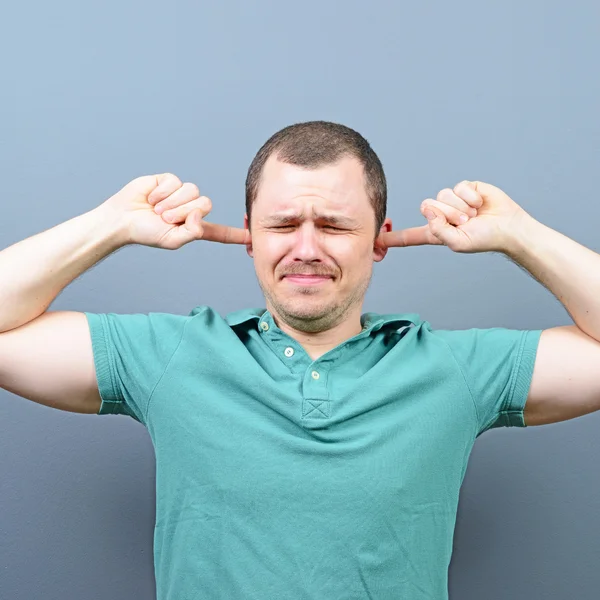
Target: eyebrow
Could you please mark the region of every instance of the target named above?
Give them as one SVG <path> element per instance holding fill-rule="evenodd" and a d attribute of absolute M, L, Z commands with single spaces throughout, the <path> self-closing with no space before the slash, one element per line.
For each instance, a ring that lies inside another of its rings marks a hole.
<path fill-rule="evenodd" d="M 300 214 L 273 214 L 259 221 L 262 226 L 275 226 L 289 224 L 289 223 L 303 220 L 303 216 Z M 329 214 L 315 214 L 315 219 L 319 221 L 324 221 L 333 225 L 345 228 L 353 228 L 357 226 L 356 220 L 341 215 Z"/>

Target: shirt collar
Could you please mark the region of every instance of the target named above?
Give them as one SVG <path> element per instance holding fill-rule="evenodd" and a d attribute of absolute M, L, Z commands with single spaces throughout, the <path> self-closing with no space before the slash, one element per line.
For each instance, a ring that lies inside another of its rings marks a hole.
<path fill-rule="evenodd" d="M 361 315 L 361 323 L 363 327 L 363 331 L 375 330 L 392 325 L 405 326 L 419 326 L 422 322 L 419 314 L 415 313 L 404 313 L 382 314 L 368 312 Z M 257 327 L 259 322 L 268 322 L 270 326 L 275 325 L 271 313 L 263 308 L 250 308 L 236 311 L 228 314 L 225 318 L 226 322 L 232 327 L 239 325 L 248 321 L 255 320 Z"/>

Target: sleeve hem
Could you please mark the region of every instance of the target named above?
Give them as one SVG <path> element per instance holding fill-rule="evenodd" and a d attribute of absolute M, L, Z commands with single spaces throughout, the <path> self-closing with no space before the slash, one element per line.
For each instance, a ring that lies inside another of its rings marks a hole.
<path fill-rule="evenodd" d="M 524 418 L 524 410 L 531 383 L 540 336 L 543 330 L 526 330 L 523 334 L 521 349 L 516 367 L 515 372 L 511 386 L 512 388 L 507 407 L 502 411 L 500 417 L 503 423 L 507 426 L 527 427 Z"/>
<path fill-rule="evenodd" d="M 108 349 L 106 341 L 107 337 L 105 331 L 105 317 L 103 314 L 91 313 L 85 313 L 91 332 L 92 344 L 99 392 L 102 402 L 99 410 L 97 414 L 120 414 L 122 411 L 122 399 L 116 389 L 113 376 Z"/>

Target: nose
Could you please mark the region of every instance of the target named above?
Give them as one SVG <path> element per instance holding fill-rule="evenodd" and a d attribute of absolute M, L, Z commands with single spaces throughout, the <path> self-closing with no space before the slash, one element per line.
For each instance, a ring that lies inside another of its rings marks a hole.
<path fill-rule="evenodd" d="M 313 224 L 309 222 L 306 222 L 297 228 L 294 240 L 293 255 L 294 260 L 309 262 L 320 261 L 322 257 L 318 233 Z"/>

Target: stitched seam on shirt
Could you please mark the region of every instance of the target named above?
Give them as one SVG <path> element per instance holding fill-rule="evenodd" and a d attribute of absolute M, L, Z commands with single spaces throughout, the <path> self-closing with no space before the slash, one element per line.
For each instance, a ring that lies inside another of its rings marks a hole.
<path fill-rule="evenodd" d="M 506 406 L 512 404 L 512 401 L 518 372 L 520 368 L 521 359 L 524 347 L 525 336 L 526 332 L 523 333 L 517 353 L 517 356 L 514 367 L 511 373 L 511 379 L 509 382 L 509 391 L 507 401 L 506 399 L 499 411 L 498 416 L 507 416 L 513 413 L 518 415 L 521 411 L 519 410 L 508 410 Z M 494 416 L 486 425 L 486 429 L 494 422 L 498 419 Z"/>
<path fill-rule="evenodd" d="M 510 390 L 507 398 L 502 408 L 502 413 L 506 413 L 513 412 L 518 414 L 521 410 L 508 410 L 506 406 L 511 406 L 513 402 L 514 392 L 518 375 L 520 371 L 520 367 L 525 345 L 525 339 L 528 331 L 524 331 L 522 334 L 515 364 L 511 374 Z"/>
<path fill-rule="evenodd" d="M 456 358 L 453 352 L 451 347 L 447 341 L 442 338 L 438 338 L 445 344 L 449 351 L 462 376 L 468 391 L 476 417 L 475 430 L 473 434 L 473 439 L 475 439 L 478 433 L 478 429 L 480 420 L 479 412 L 467 379 L 463 370 L 459 362 Z"/>
<path fill-rule="evenodd" d="M 324 417 L 328 417 L 327 413 L 322 410 L 321 407 L 323 404 L 329 402 L 326 400 L 316 400 L 306 399 L 306 403 L 310 405 L 311 409 L 304 414 L 304 418 L 310 415 L 316 410 Z M 315 418 L 314 416 L 310 418 Z M 318 401 L 318 405 L 316 404 Z M 322 417 L 317 417 L 320 418 Z"/>
<path fill-rule="evenodd" d="M 517 377 L 519 371 L 525 344 L 525 337 L 528 331 L 524 331 L 521 338 L 514 367 L 511 373 L 511 379 L 509 382 L 509 391 L 507 400 L 503 404 L 498 414 L 502 416 L 513 414 L 519 415 L 521 412 L 518 408 L 517 410 L 511 409 L 512 410 L 507 409 L 507 405 L 511 405 L 512 403 Z M 486 425 L 486 429 L 494 422 L 498 419 L 494 416 Z"/>
<path fill-rule="evenodd" d="M 192 320 L 191 318 L 186 321 L 182 330 L 181 336 L 179 341 L 176 347 L 168 361 L 163 371 L 155 385 L 150 393 L 147 403 L 145 418 L 146 424 L 148 420 L 149 411 L 151 402 L 153 398 L 155 390 L 162 379 L 171 363 L 174 356 L 181 344 L 188 324 Z"/>
<path fill-rule="evenodd" d="M 116 404 L 121 404 L 126 405 L 125 398 L 121 399 L 121 392 L 118 385 L 117 370 L 114 363 L 114 358 L 110 349 L 109 343 L 110 337 L 110 333 L 107 321 L 107 315 L 101 314 L 100 321 L 103 332 L 105 352 L 108 358 L 109 370 L 109 375 L 111 382 L 111 393 L 114 397 L 110 399 L 111 408 L 111 412 L 116 413 Z"/>

